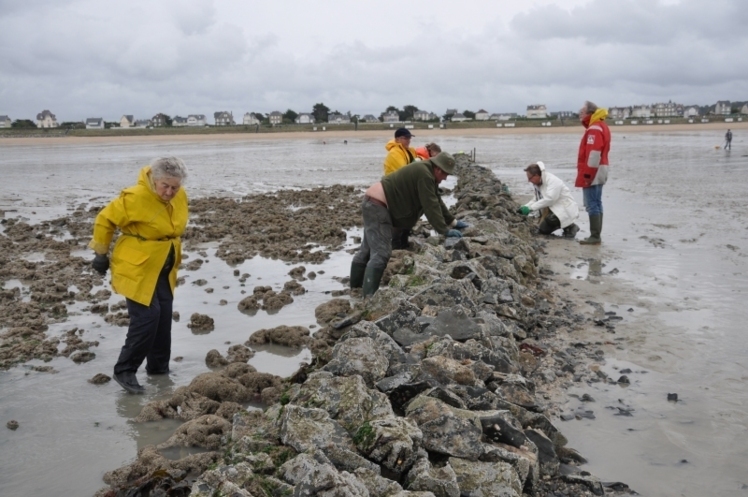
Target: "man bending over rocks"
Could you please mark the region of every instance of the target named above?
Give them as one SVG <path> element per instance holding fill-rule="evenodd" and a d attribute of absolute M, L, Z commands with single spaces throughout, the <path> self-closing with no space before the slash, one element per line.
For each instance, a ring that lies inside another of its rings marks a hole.
<path fill-rule="evenodd" d="M 411 229 L 424 213 L 432 227 L 440 234 L 450 237 L 461 237 L 460 229 L 467 227 L 465 223 L 455 220 L 442 201 L 438 193 L 437 186 L 455 170 L 455 160 L 450 154 L 443 152 L 428 160 L 414 162 L 386 176 L 366 190 L 362 206 L 364 225 L 364 234 L 360 249 L 353 259 L 351 266 L 350 284 L 352 289 L 363 287 L 363 297 L 374 294 L 378 288 L 392 251 L 391 238 L 393 228 Z"/>
<path fill-rule="evenodd" d="M 535 199 L 522 206 L 518 210 L 519 214 L 528 215 L 532 212 L 541 211 L 541 220 L 538 230 L 540 234 L 549 235 L 558 229 L 563 227 L 563 237 L 574 238 L 580 227 L 573 223 L 579 217 L 579 208 L 568 188 L 560 178 L 546 171 L 543 162 L 529 165 L 525 170 L 528 181 L 533 184 L 535 192 Z"/>

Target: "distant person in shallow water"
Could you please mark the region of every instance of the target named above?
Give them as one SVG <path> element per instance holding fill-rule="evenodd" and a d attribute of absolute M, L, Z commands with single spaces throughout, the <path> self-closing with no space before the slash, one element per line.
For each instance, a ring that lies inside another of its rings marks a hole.
<path fill-rule="evenodd" d="M 138 383 L 136 372 L 145 359 L 147 373 L 151 375 L 167 374 L 169 370 L 173 295 L 177 279 L 177 269 L 181 262 L 181 236 L 186 228 L 188 217 L 188 200 L 182 185 L 188 174 L 183 160 L 173 157 L 155 159 L 151 165 L 141 168 L 137 185 L 125 189 L 97 215 L 94 225 L 93 238 L 89 245 L 96 253 L 91 267 L 104 276 L 110 267 L 108 252 L 115 231 L 119 228 L 120 234 L 114 246 L 111 259 L 112 286 L 114 291 L 125 297 L 130 320 L 127 336 L 114 369 L 113 379 L 130 393 L 144 393 L 144 388 Z"/>
<path fill-rule="evenodd" d="M 579 112 L 580 123 L 586 128 L 579 146 L 577 165 L 577 174 L 575 186 L 583 188 L 583 199 L 589 217 L 590 227 L 590 237 L 580 240 L 580 244 L 591 245 L 597 245 L 601 243 L 601 234 L 603 223 L 602 191 L 608 176 L 608 153 L 610 148 L 611 138 L 610 130 L 604 121 L 608 114 L 607 109 L 599 108 L 593 103 L 586 101 Z"/>
<path fill-rule="evenodd" d="M 546 171 L 544 163 L 540 161 L 524 169 L 528 180 L 534 186 L 535 198 L 521 207 L 518 212 L 524 215 L 528 215 L 533 212 L 538 212 L 542 215 L 538 230 L 540 234 L 548 235 L 561 228 L 563 229 L 563 236 L 567 238 L 574 238 L 580 228 L 573 222 L 578 218 L 579 208 L 569 189 L 560 178 Z"/>
<path fill-rule="evenodd" d="M 725 135 L 725 147 L 724 145 L 725 150 L 731 150 L 732 133 L 730 129 L 728 129 Z"/>
<path fill-rule="evenodd" d="M 416 148 L 415 151 L 418 158 L 425 160 L 435 156 L 441 152 L 440 146 L 433 142 L 427 144 L 423 147 Z"/>

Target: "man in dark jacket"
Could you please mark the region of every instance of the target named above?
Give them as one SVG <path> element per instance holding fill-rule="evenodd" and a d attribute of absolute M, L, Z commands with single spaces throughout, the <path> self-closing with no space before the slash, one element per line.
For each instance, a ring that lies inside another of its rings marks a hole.
<path fill-rule="evenodd" d="M 350 282 L 351 288 L 363 288 L 363 297 L 371 296 L 377 289 L 392 252 L 391 244 L 392 228 L 408 229 L 412 228 L 424 213 L 432 227 L 440 234 L 453 237 L 462 237 L 460 231 L 451 228 L 468 226 L 463 223 L 459 224 L 449 212 L 438 194 L 438 185 L 454 171 L 456 161 L 450 154 L 443 152 L 428 160 L 414 162 L 387 176 L 367 189 L 362 206 L 364 225 L 364 234 L 361 247 L 352 260 Z"/>

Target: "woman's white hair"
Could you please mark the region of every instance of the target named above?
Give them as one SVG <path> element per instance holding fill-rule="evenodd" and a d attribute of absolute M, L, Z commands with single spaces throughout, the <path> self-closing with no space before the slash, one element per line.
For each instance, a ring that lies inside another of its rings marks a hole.
<path fill-rule="evenodd" d="M 153 160 L 151 163 L 151 176 L 154 180 L 169 177 L 176 178 L 182 181 L 188 176 L 187 168 L 182 159 L 175 157 L 162 157 Z"/>

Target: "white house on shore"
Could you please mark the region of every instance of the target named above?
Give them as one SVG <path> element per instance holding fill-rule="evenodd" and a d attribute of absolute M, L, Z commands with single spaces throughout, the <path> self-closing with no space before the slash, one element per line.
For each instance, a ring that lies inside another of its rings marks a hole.
<path fill-rule="evenodd" d="M 453 122 L 462 122 L 470 120 L 471 119 L 467 117 L 462 113 L 457 112 L 457 113 L 452 114 L 451 118 L 449 119 Z"/>
<path fill-rule="evenodd" d="M 652 109 L 650 105 L 637 105 L 632 107 L 630 118 L 634 118 L 643 119 L 647 119 L 652 117 Z"/>
<path fill-rule="evenodd" d="M 731 106 L 730 101 L 718 101 L 715 106 L 714 110 L 714 114 L 721 115 L 727 115 L 731 114 Z"/>
<path fill-rule="evenodd" d="M 385 123 L 396 123 L 400 122 L 400 120 L 398 112 L 393 110 L 392 110 L 385 112 L 382 117 L 382 121 Z"/>
<path fill-rule="evenodd" d="M 488 121 L 490 116 L 488 112 L 483 109 L 481 109 L 475 113 L 475 120 L 478 121 Z"/>
<path fill-rule="evenodd" d="M 188 124 L 188 120 L 186 117 L 178 116 L 174 116 L 172 119 L 172 127 L 186 127 Z"/>
<path fill-rule="evenodd" d="M 309 113 L 300 113 L 295 119 L 295 123 L 298 124 L 314 124 L 315 122 L 315 118 L 313 114 Z"/>
<path fill-rule="evenodd" d="M 260 119 L 253 113 L 248 112 L 244 114 L 243 119 L 243 125 L 256 125 L 260 124 Z"/>
<path fill-rule="evenodd" d="M 439 118 L 439 116 L 432 112 L 421 110 L 419 110 L 414 112 L 413 116 L 413 120 L 418 121 L 427 121 L 434 120 Z"/>
<path fill-rule="evenodd" d="M 199 114 L 197 115 L 188 115 L 187 120 L 187 126 L 194 127 L 205 127 L 207 124 L 207 120 L 205 115 Z M 231 116 L 231 122 L 233 125 L 233 116 Z"/>
<path fill-rule="evenodd" d="M 85 125 L 86 129 L 103 129 L 105 128 L 105 124 L 103 118 L 87 118 L 85 122 Z"/>
<path fill-rule="evenodd" d="M 215 126 L 231 126 L 235 125 L 232 112 L 224 111 L 219 111 L 214 113 Z"/>
<path fill-rule="evenodd" d="M 37 127 L 44 128 L 55 128 L 59 126 L 55 115 L 48 110 L 43 110 L 41 113 L 37 114 Z"/>
<path fill-rule="evenodd" d="M 328 114 L 328 123 L 333 124 L 350 124 L 351 120 L 349 115 L 345 114 L 336 113 Z"/>
<path fill-rule="evenodd" d="M 146 128 L 152 125 L 152 124 L 151 120 L 147 119 L 143 119 L 139 120 L 135 120 L 133 127 L 138 128 Z"/>
<path fill-rule="evenodd" d="M 132 115 L 123 115 L 121 119 L 120 120 L 120 127 L 123 128 L 129 128 L 133 126 L 134 124 L 134 116 Z"/>
<path fill-rule="evenodd" d="M 615 120 L 620 120 L 629 118 L 632 110 L 631 107 L 608 107 L 608 115 L 610 119 Z"/>
<path fill-rule="evenodd" d="M 507 121 L 512 119 L 516 119 L 517 115 L 516 113 L 508 113 L 504 112 L 506 113 L 496 113 L 492 114 L 489 116 L 489 120 L 500 121 Z"/>
<path fill-rule="evenodd" d="M 9 117 L 10 116 L 5 115 L 0 115 L 0 128 L 10 128 L 12 123 Z"/>
<path fill-rule="evenodd" d="M 662 118 L 663 117 L 683 117 L 683 104 L 678 104 L 671 101 L 665 103 L 664 102 L 658 103 L 653 104 L 653 111 L 654 117 Z"/>
<path fill-rule="evenodd" d="M 744 115 L 748 115 L 748 103 L 745 103 L 740 110 L 740 113 Z"/>
<path fill-rule="evenodd" d="M 380 122 L 378 118 L 375 116 L 371 114 L 367 114 L 367 115 L 362 116 L 361 121 L 368 123 L 371 123 Z"/>
<path fill-rule="evenodd" d="M 700 107 L 694 106 L 687 106 L 686 108 L 685 106 L 683 113 L 683 117 L 688 118 L 698 117 L 700 115 L 699 108 Z"/>
<path fill-rule="evenodd" d="M 529 119 L 544 119 L 548 117 L 547 109 L 546 105 L 542 104 L 535 105 L 528 105 L 526 111 L 526 117 Z"/>

